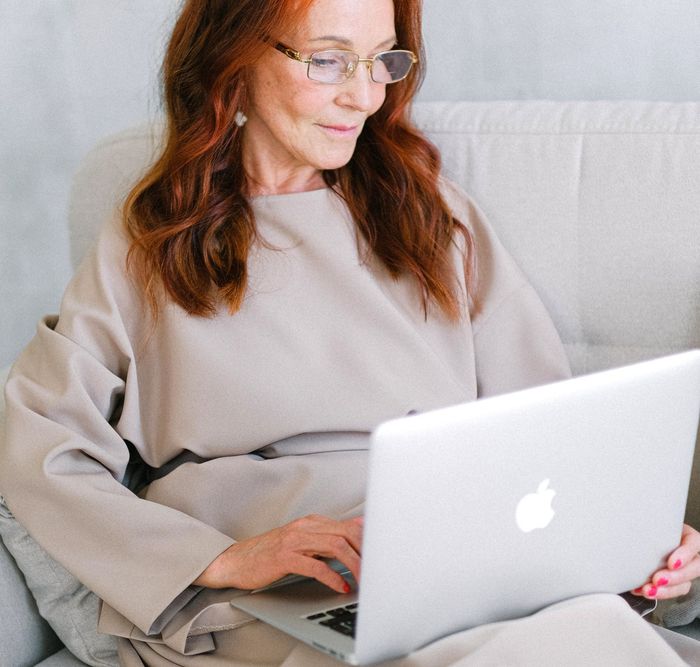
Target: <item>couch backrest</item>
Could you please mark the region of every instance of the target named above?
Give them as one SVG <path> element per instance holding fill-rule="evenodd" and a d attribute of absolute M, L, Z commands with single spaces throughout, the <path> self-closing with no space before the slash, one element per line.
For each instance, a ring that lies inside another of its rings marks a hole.
<path fill-rule="evenodd" d="M 543 298 L 563 337 L 576 374 L 700 346 L 700 103 L 590 102 L 536 102 L 434 102 L 417 104 L 413 112 L 417 123 L 441 149 L 445 172 L 473 195 Z M 77 263 L 119 196 L 155 155 L 161 130 L 143 126 L 107 139 L 91 152 L 75 179 L 70 212 L 72 262 Z"/>
<path fill-rule="evenodd" d="M 493 103 L 431 103 L 416 108 L 416 120 L 442 150 L 445 171 L 472 193 L 496 228 L 500 236 L 535 285 L 555 319 L 577 374 L 700 345 L 700 104 L 577 102 L 497 102 Z"/>

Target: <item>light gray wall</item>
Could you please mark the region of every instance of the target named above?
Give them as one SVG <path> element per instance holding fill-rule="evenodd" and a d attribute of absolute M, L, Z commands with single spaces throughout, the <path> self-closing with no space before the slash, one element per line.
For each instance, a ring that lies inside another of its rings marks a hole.
<path fill-rule="evenodd" d="M 33 333 L 37 319 L 44 313 L 57 311 L 61 293 L 70 275 L 66 222 L 70 179 L 84 155 L 101 137 L 144 120 L 158 111 L 157 71 L 175 0 L 0 0 L 0 216 L 0 367 L 9 364 Z"/>
<path fill-rule="evenodd" d="M 700 100 L 700 0 L 424 0 L 429 73 L 423 92 L 425 99 L 463 99 L 480 100 L 503 99 L 642 99 L 675 101 Z"/>
<path fill-rule="evenodd" d="M 31 336 L 37 319 L 45 312 L 55 312 L 70 273 L 66 229 L 66 212 L 71 177 L 85 153 L 102 137 L 150 117 L 158 112 L 156 80 L 163 44 L 180 0 L 0 0 L 0 291 L 0 367 L 10 362 Z M 512 99 L 535 98 L 568 99 L 700 99 L 700 0 L 425 0 L 425 31 L 428 50 L 428 75 L 421 99 Z"/>

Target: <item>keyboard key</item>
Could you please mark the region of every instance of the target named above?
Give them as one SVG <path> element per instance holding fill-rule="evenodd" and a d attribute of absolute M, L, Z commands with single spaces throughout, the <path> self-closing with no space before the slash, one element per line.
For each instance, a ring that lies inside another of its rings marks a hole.
<path fill-rule="evenodd" d="M 307 619 L 334 630 L 347 636 L 354 637 L 357 617 L 357 603 L 328 610 L 325 612 L 316 613 L 306 617 Z"/>
<path fill-rule="evenodd" d="M 337 617 L 342 617 L 347 616 L 352 614 L 353 612 L 341 607 L 341 608 L 332 609 L 327 612 L 330 616 Z"/>

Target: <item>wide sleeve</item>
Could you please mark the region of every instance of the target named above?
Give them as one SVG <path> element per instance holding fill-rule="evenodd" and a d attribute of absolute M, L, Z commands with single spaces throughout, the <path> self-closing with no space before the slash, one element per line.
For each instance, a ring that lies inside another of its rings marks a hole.
<path fill-rule="evenodd" d="M 478 397 L 491 396 L 568 378 L 571 374 L 569 363 L 561 339 L 543 303 L 513 259 L 501 243 L 483 213 L 470 197 L 453 184 L 446 181 L 443 186 L 446 197 L 456 217 L 468 227 L 472 233 L 476 255 L 476 274 L 475 305 L 471 319 L 474 350 Z"/>
<path fill-rule="evenodd" d="M 138 373 L 135 350 L 147 340 L 146 315 L 140 297 L 125 272 L 127 241 L 116 219 L 106 225 L 93 252 L 87 258 L 66 291 L 58 317 L 47 317 L 39 324 L 37 334 L 14 365 L 5 389 L 6 405 L 5 435 L 0 446 L 0 488 L 14 514 L 46 551 L 112 607 L 149 635 L 157 618 L 233 540 L 213 528 L 177 510 L 139 498 L 121 484 L 129 461 L 128 438 L 121 431 L 120 415 L 128 406 L 130 414 L 138 413 Z"/>

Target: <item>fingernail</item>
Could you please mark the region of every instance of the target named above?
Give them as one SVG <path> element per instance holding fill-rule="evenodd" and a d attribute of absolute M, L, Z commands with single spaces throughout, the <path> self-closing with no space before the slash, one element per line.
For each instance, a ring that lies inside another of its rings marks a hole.
<path fill-rule="evenodd" d="M 643 591 L 643 587 L 641 587 L 634 589 L 632 592 L 636 594 L 641 594 Z"/>
<path fill-rule="evenodd" d="M 647 595 L 647 596 L 651 597 L 655 597 L 657 594 L 657 587 L 655 586 L 653 586 L 648 590 Z"/>
<path fill-rule="evenodd" d="M 669 580 L 663 577 L 656 582 L 656 586 L 666 586 L 669 582 Z"/>
<path fill-rule="evenodd" d="M 350 585 L 349 585 L 346 581 L 343 586 L 343 590 L 345 594 L 350 593 L 351 589 Z"/>
<path fill-rule="evenodd" d="M 682 561 L 679 559 L 678 561 L 677 559 L 673 565 L 673 569 L 675 570 L 679 569 L 682 565 Z"/>

